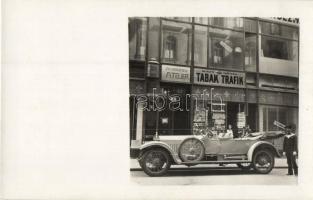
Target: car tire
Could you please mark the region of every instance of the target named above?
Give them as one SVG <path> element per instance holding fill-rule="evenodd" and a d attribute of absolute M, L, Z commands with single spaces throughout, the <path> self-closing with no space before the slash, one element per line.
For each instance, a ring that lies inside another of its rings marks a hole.
<path fill-rule="evenodd" d="M 152 149 L 147 151 L 143 154 L 142 158 L 139 162 L 139 163 L 143 170 L 146 174 L 153 177 L 157 176 L 161 176 L 167 173 L 167 172 L 171 165 L 171 161 L 170 156 L 167 151 L 157 148 L 159 149 Z"/>
<path fill-rule="evenodd" d="M 262 174 L 267 174 L 271 172 L 274 166 L 275 162 L 274 156 L 272 152 L 268 150 L 258 150 L 258 151 L 254 153 L 253 158 L 253 167 L 256 172 Z"/>
<path fill-rule="evenodd" d="M 187 138 L 180 144 L 179 149 L 179 156 L 183 162 L 196 162 L 202 160 L 205 154 L 205 149 L 203 144 L 199 139 L 195 138 Z"/>
<path fill-rule="evenodd" d="M 237 165 L 240 169 L 245 170 L 250 170 L 252 167 L 252 163 L 237 163 Z"/>

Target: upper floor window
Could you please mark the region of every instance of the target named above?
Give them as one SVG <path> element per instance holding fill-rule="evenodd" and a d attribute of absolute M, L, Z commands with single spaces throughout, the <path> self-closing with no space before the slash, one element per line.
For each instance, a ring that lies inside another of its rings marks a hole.
<path fill-rule="evenodd" d="M 147 19 L 146 21 L 146 18 L 129 18 L 129 57 L 130 59 L 143 60 L 145 59 L 146 43 Z"/>
<path fill-rule="evenodd" d="M 245 35 L 245 70 L 248 71 L 256 71 L 256 61 L 257 49 L 256 44 L 257 38 L 256 34 L 246 32 Z"/>
<path fill-rule="evenodd" d="M 162 61 L 166 63 L 170 63 L 184 65 L 190 65 L 191 63 L 191 57 L 192 29 L 190 24 L 162 20 L 162 56 Z"/>
<path fill-rule="evenodd" d="M 200 26 L 196 25 L 195 27 L 194 38 L 194 65 L 196 66 L 203 67 L 207 67 L 207 36 L 208 28 L 205 26 Z"/>
<path fill-rule="evenodd" d="M 148 33 L 149 31 L 148 50 L 148 60 L 154 59 L 159 61 L 159 40 L 160 22 L 160 18 L 152 17 L 150 18 L 149 19 L 149 28 Z"/>
<path fill-rule="evenodd" d="M 269 35 L 278 36 L 279 36 L 291 39 L 298 40 L 298 29 L 295 27 L 283 25 L 275 23 L 264 22 L 260 22 L 260 29 L 261 33 Z"/>
<path fill-rule="evenodd" d="M 191 22 L 191 17 L 167 17 L 168 19 L 179 20 L 180 21 Z"/>
<path fill-rule="evenodd" d="M 196 17 L 194 18 L 195 22 L 195 23 L 206 24 L 207 26 L 208 22 L 208 18 L 204 17 Z"/>
<path fill-rule="evenodd" d="M 175 37 L 170 35 L 171 36 L 167 36 L 165 40 L 164 51 L 164 59 L 167 61 L 175 60 L 176 56 L 176 39 Z"/>
<path fill-rule="evenodd" d="M 227 28 L 241 30 L 243 29 L 243 20 L 242 18 L 230 17 L 212 17 L 214 18 L 209 18 L 210 25 L 212 25 Z"/>
<path fill-rule="evenodd" d="M 213 52 L 213 64 L 217 65 L 221 65 L 223 64 L 224 52 L 223 48 L 220 44 L 219 40 L 217 39 L 213 39 L 213 48 L 212 46 Z"/>
<path fill-rule="evenodd" d="M 257 31 L 257 22 L 254 20 L 245 18 L 244 21 L 244 27 L 246 32 L 251 32 L 256 33 Z"/>
<path fill-rule="evenodd" d="M 210 65 L 214 67 L 217 66 L 225 68 L 235 69 L 242 70 L 243 66 L 243 51 L 244 53 L 243 44 L 243 33 L 235 31 L 218 29 L 214 28 L 209 28 L 209 39 L 210 49 L 209 53 L 210 61 Z"/>
<path fill-rule="evenodd" d="M 294 61 L 298 61 L 298 42 L 276 38 L 264 36 L 262 36 L 261 39 L 261 56 L 272 58 L 288 60 Z"/>

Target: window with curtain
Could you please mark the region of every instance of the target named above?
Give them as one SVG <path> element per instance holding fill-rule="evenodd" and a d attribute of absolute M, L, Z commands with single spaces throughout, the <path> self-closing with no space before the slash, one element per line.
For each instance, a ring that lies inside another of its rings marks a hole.
<path fill-rule="evenodd" d="M 170 21 L 162 20 L 162 56 L 162 61 L 166 63 L 170 63 L 182 65 L 190 65 L 191 63 L 191 53 L 192 33 L 192 29 L 190 24 L 174 22 Z"/>
<path fill-rule="evenodd" d="M 171 61 L 175 60 L 176 56 L 175 57 L 176 53 L 176 38 L 173 36 L 167 36 L 167 38 L 165 40 L 164 55 L 164 59 L 167 61 Z"/>

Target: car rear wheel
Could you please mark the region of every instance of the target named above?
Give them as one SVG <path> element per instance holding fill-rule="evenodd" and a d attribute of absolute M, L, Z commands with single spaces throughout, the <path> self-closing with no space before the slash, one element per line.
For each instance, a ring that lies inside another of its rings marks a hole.
<path fill-rule="evenodd" d="M 266 150 L 260 150 L 256 152 L 253 157 L 253 167 L 257 173 L 265 174 L 269 173 L 273 169 L 275 160 L 273 155 L 270 151 Z"/>
<path fill-rule="evenodd" d="M 252 166 L 252 163 L 237 163 L 237 166 L 243 170 L 250 170 Z"/>
<path fill-rule="evenodd" d="M 150 176 L 161 176 L 165 174 L 168 170 L 169 169 L 171 164 L 170 161 L 170 157 L 168 153 L 164 150 L 162 149 L 151 149 L 144 153 L 142 158 L 140 161 L 140 165 L 146 174 Z"/>

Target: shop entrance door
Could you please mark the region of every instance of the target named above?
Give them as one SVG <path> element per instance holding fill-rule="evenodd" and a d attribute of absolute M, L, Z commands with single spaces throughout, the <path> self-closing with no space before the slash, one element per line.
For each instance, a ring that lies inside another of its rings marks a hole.
<path fill-rule="evenodd" d="M 226 127 L 227 129 L 228 125 L 232 125 L 233 129 L 235 129 L 236 125 L 236 117 L 239 110 L 238 109 L 238 103 L 233 103 L 229 102 L 228 104 L 227 102 L 227 122 Z M 235 132 L 234 135 L 235 137 Z"/>
<path fill-rule="evenodd" d="M 187 135 L 191 134 L 190 125 L 190 99 L 187 98 L 187 94 L 190 94 L 190 85 L 177 84 L 173 85 L 174 84 L 162 84 L 161 87 L 165 96 L 167 101 L 167 105 L 164 110 L 159 113 L 159 135 Z M 180 106 L 179 104 L 180 110 L 174 110 L 172 106 L 175 106 L 177 108 L 178 104 L 172 104 L 170 105 L 171 100 L 173 100 L 174 95 L 177 101 L 179 98 Z"/>
<path fill-rule="evenodd" d="M 237 120 L 237 115 L 239 112 L 243 112 L 244 108 L 244 104 L 243 103 L 239 103 L 229 102 L 227 104 L 227 120 L 226 129 L 230 123 L 230 125 L 232 125 L 233 132 L 234 138 L 235 138 L 239 137 L 238 133 Z"/>
<path fill-rule="evenodd" d="M 257 108 L 256 104 L 249 103 L 248 106 L 248 111 L 247 122 L 247 126 L 248 124 L 252 132 L 255 132 L 257 130 L 256 127 L 256 114 Z"/>

